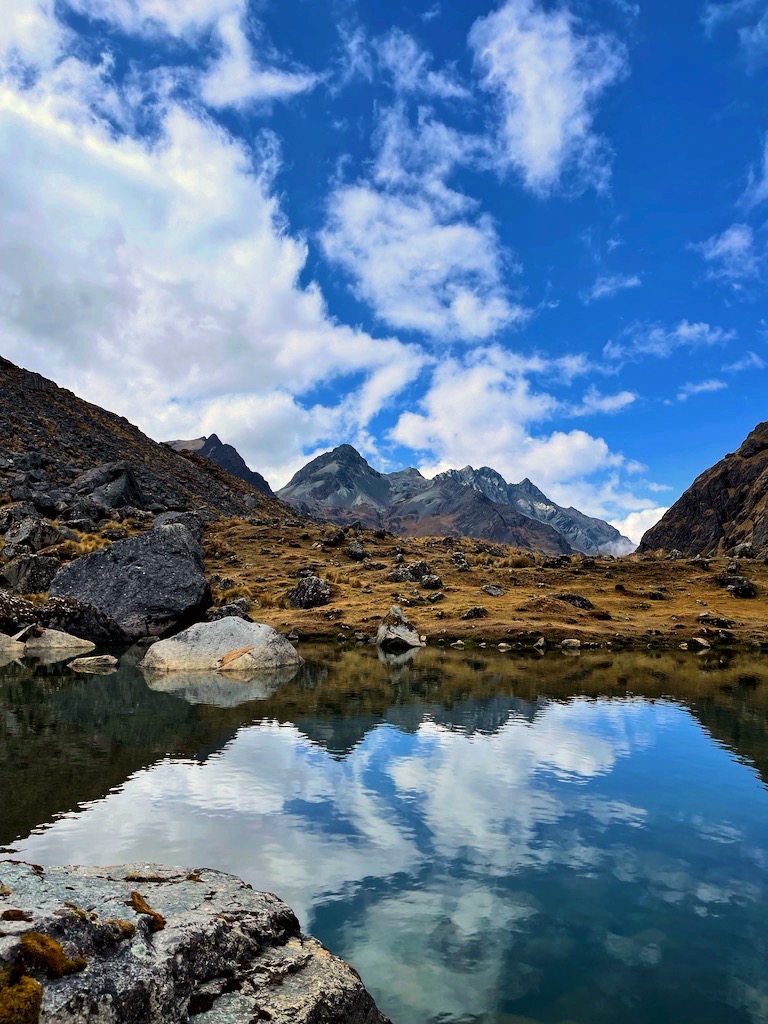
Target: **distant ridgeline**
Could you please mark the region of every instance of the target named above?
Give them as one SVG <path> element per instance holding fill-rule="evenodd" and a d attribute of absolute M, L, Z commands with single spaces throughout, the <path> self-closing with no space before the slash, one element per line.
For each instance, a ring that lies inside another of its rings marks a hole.
<path fill-rule="evenodd" d="M 586 516 L 576 509 L 557 506 L 527 479 L 519 484 L 510 484 L 491 468 L 451 470 L 428 480 L 413 468 L 386 474 L 378 473 L 351 445 L 342 445 L 312 460 L 277 493 L 279 498 L 309 514 L 342 524 L 358 521 L 368 527 L 387 529 L 408 536 L 463 535 L 554 554 L 578 551 L 587 554 L 627 554 L 634 549 L 633 543 L 604 521 Z"/>
<path fill-rule="evenodd" d="M 236 477 L 245 481 L 263 493 L 270 495 L 273 493 L 269 484 L 263 476 L 249 468 L 244 460 L 233 446 L 223 443 L 215 433 L 207 437 L 202 437 L 191 440 L 175 440 L 166 443 L 176 451 L 193 452 L 211 460 Z"/>
<path fill-rule="evenodd" d="M 726 455 L 721 461 L 701 474 L 658 523 L 644 535 L 639 550 L 645 552 L 657 549 L 677 549 L 688 555 L 707 554 L 732 554 L 756 557 L 768 557 L 768 422 L 761 422 L 749 435 L 737 451 Z"/>

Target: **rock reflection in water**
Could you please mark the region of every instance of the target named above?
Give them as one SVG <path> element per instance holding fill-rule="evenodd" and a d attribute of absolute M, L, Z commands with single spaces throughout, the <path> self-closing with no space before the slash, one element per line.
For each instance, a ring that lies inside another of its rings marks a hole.
<path fill-rule="evenodd" d="M 180 698 L 191 704 L 200 704 L 226 708 L 233 708 L 250 702 L 263 701 L 274 695 L 280 687 L 292 681 L 298 672 L 298 666 L 291 666 L 260 673 L 241 674 L 231 673 L 201 672 L 197 673 L 179 672 L 164 674 L 144 673 L 146 684 L 153 691 L 166 693 Z"/>
<path fill-rule="evenodd" d="M 23 678 L 13 668 L 0 688 L 0 705 L 14 716 L 14 732 L 0 733 L 7 752 L 35 746 L 42 761 L 53 733 L 70 744 L 72 763 L 99 739 L 105 766 L 130 749 L 135 761 L 111 794 L 51 823 L 49 803 L 40 802 L 37 823 L 50 822 L 12 845 L 14 852 L 38 862 L 157 860 L 184 863 L 192 860 L 241 874 L 255 885 L 276 890 L 296 908 L 304 924 L 359 969 L 383 1008 L 399 1024 L 537 1021 L 600 1024 L 693 1020 L 714 1024 L 760 1023 L 768 997 L 763 952 L 768 948 L 768 924 L 763 910 L 768 889 L 768 797 L 751 763 L 766 767 L 768 665 L 738 655 L 710 662 L 649 654 L 530 660 L 424 651 L 406 665 L 382 662 L 369 650 L 303 652 L 309 664 L 262 700 L 234 707 L 194 704 L 148 688 L 128 665 L 102 686 L 52 673 Z"/>

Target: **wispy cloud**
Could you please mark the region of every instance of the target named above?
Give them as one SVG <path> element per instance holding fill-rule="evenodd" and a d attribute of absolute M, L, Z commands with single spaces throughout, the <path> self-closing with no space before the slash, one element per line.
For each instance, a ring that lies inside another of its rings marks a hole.
<path fill-rule="evenodd" d="M 742 204 L 750 209 L 768 201 L 768 134 L 764 141 L 764 146 L 761 161 L 759 166 L 750 170 L 747 187 L 742 198 Z"/>
<path fill-rule="evenodd" d="M 628 60 L 624 46 L 613 35 L 587 32 L 567 7 L 559 6 L 550 10 L 532 0 L 508 0 L 500 8 L 473 24 L 469 38 L 485 89 L 497 96 L 500 121 L 499 163 L 516 168 L 528 189 L 545 194 L 557 186 L 567 171 L 574 182 L 581 187 L 605 188 L 610 175 L 607 144 L 593 129 L 596 104 L 604 91 L 627 73 Z"/>
<path fill-rule="evenodd" d="M 679 349 L 693 349 L 727 344 L 736 337 L 736 332 L 702 322 L 693 323 L 683 319 L 679 324 L 671 328 L 660 325 L 636 324 L 627 329 L 618 341 L 611 340 L 604 346 L 603 355 L 610 360 L 618 361 L 650 356 L 666 358 Z"/>
<path fill-rule="evenodd" d="M 748 224 L 736 223 L 727 228 L 722 234 L 713 236 L 701 243 L 694 244 L 690 247 L 700 253 L 708 265 L 707 277 L 714 280 L 722 280 L 737 288 L 741 288 L 744 281 L 758 277 L 760 270 L 760 259 L 756 249 L 753 229 Z"/>
<path fill-rule="evenodd" d="M 727 23 L 736 23 L 738 38 L 748 69 L 752 71 L 768 57 L 768 2 L 764 0 L 727 0 L 727 2 L 707 4 L 702 15 L 702 21 L 708 34 L 712 33 L 721 26 Z"/>
<path fill-rule="evenodd" d="M 613 275 L 602 275 L 598 277 L 589 291 L 583 294 L 582 298 L 585 303 L 612 297 L 621 291 L 641 287 L 642 279 L 637 275 L 629 275 L 615 274 Z"/>
<path fill-rule="evenodd" d="M 638 397 L 636 393 L 626 390 L 608 395 L 603 395 L 593 386 L 585 394 L 581 402 L 569 408 L 567 414 L 573 416 L 586 416 L 598 414 L 615 414 L 625 409 L 636 402 Z"/>
<path fill-rule="evenodd" d="M 680 388 L 676 396 L 678 401 L 686 401 L 689 397 L 722 391 L 728 387 L 727 383 L 718 379 L 709 379 L 695 383 L 687 383 Z"/>
<path fill-rule="evenodd" d="M 751 369 L 760 370 L 767 368 L 768 364 L 764 358 L 752 351 L 747 351 L 743 357 L 730 364 L 723 366 L 723 371 L 730 373 L 740 373 Z"/>
<path fill-rule="evenodd" d="M 439 99 L 467 99 L 470 94 L 469 90 L 461 83 L 453 69 L 435 70 L 431 67 L 432 61 L 431 55 L 419 46 L 413 37 L 399 29 L 394 29 L 377 42 L 376 47 L 382 67 L 391 75 L 395 89 L 399 92 L 415 93 Z"/>

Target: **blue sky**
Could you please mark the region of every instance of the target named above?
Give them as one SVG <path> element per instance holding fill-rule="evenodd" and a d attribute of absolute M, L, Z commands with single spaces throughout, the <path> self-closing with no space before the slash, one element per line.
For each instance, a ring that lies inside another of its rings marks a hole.
<path fill-rule="evenodd" d="M 349 440 L 383 470 L 415 464 L 428 474 L 452 466 L 490 464 L 514 482 L 528 475 L 555 499 L 611 520 L 636 539 L 704 468 L 735 447 L 765 414 L 768 320 L 765 302 L 768 208 L 768 0 L 637 0 L 522 0 L 419 3 L 294 0 L 12 0 L 0 31 L 0 320 L 3 354 L 130 418 L 157 439 L 219 432 L 277 486 L 319 450 Z"/>

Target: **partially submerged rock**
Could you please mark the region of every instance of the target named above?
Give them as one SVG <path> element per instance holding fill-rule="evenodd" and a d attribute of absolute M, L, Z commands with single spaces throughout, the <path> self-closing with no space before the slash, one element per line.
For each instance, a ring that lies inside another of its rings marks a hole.
<path fill-rule="evenodd" d="M 46 868 L 6 861 L 0 867 L 0 910 L 9 907 L 22 911 L 26 920 L 4 921 L 0 943 L 0 1020 L 21 1024 L 87 1021 L 91 1024 L 187 1024 L 191 1016 L 197 1024 L 247 1024 L 262 1019 L 278 1024 L 313 1022 L 325 1024 L 387 1024 L 355 971 L 302 933 L 292 910 L 272 894 L 256 892 L 237 877 L 205 869 L 170 869 L 152 865 L 127 865 L 104 868 Z M 29 1017 L 3 1015 L 4 1008 L 31 1007 Z"/>
<path fill-rule="evenodd" d="M 50 629 L 42 629 L 35 635 L 30 635 L 25 644 L 25 654 L 29 656 L 44 655 L 53 651 L 66 651 L 73 654 L 79 652 L 85 653 L 94 650 L 96 645 L 92 642 L 58 630 Z"/>
<path fill-rule="evenodd" d="M 68 666 L 71 670 L 84 673 L 93 674 L 105 674 L 114 672 L 117 668 L 119 663 L 117 658 L 110 655 L 103 655 L 99 656 L 78 658 L 71 662 Z"/>
<path fill-rule="evenodd" d="M 399 606 L 393 605 L 387 615 L 382 621 L 379 627 L 376 638 L 376 645 L 386 651 L 401 651 L 425 646 L 418 632 L 412 625 Z"/>
<path fill-rule="evenodd" d="M 225 672 L 252 676 L 258 673 L 286 667 L 295 667 L 301 664 L 302 660 L 291 643 L 270 626 L 246 621 L 237 617 L 228 617 L 217 621 L 199 623 L 172 637 L 154 644 L 147 653 L 140 666 L 144 672 L 158 674 L 176 672 Z"/>
<path fill-rule="evenodd" d="M 59 570 L 49 591 L 54 596 L 75 598 L 110 615 L 133 640 L 148 635 L 161 635 L 204 613 L 211 603 L 210 589 L 203 572 L 203 550 L 186 525 L 170 524 L 112 544 L 101 550 L 73 561 Z"/>

